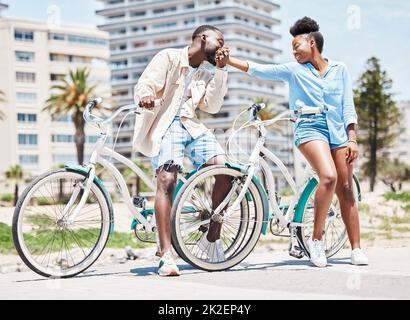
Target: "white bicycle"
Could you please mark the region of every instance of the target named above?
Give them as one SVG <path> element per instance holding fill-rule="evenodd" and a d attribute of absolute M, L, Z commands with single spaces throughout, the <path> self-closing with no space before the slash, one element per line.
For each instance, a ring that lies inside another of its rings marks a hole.
<path fill-rule="evenodd" d="M 228 156 L 232 159 L 240 144 L 233 149 L 231 145 L 236 135 L 246 128 L 256 127 L 259 137 L 246 164 L 230 163 L 208 167 L 191 176 L 183 185 L 174 202 L 172 210 L 172 233 L 176 251 L 184 259 L 200 269 L 211 271 L 219 271 L 231 268 L 239 263 L 249 255 L 257 243 L 261 234 L 266 234 L 269 228 L 275 236 L 288 236 L 290 240 L 289 253 L 296 258 L 301 258 L 305 255 L 310 256 L 306 240 L 312 235 L 314 218 L 314 197 L 318 184 L 318 177 L 309 165 L 306 166 L 300 185 L 296 184 L 283 162 L 273 153 L 265 147 L 268 132 L 267 127 L 284 120 L 303 121 L 302 117 L 310 117 L 323 112 L 322 107 L 306 107 L 288 110 L 269 120 L 261 121 L 257 115 L 264 105 L 253 104 L 253 106 L 239 114 L 234 123 L 232 133 L 228 142 Z M 335 195 L 327 216 L 323 239 L 327 257 L 332 256 L 342 248 L 347 239 L 347 233 L 342 218 L 338 199 Z M 220 235 L 225 258 L 217 262 L 210 262 L 209 254 L 198 246 L 199 239 L 208 231 L 212 220 L 222 224 Z M 289 202 L 282 201 L 278 194 L 271 168 L 265 159 L 265 157 L 273 162 L 283 175 L 292 191 L 292 196 Z M 219 187 L 214 184 L 217 175 L 228 176 L 233 186 L 222 202 L 217 207 L 211 202 L 213 189 Z M 235 124 L 246 111 L 250 111 L 249 120 L 236 130 Z M 354 175 L 354 192 L 356 201 L 360 201 L 360 188 L 358 180 Z M 264 183 L 257 177 L 258 173 L 262 173 Z M 190 212 L 183 212 L 182 208 L 192 208 Z M 289 230 L 289 235 L 284 235 L 285 230 Z"/>
<path fill-rule="evenodd" d="M 114 229 L 114 213 L 112 201 L 110 194 L 104 184 L 95 174 L 96 165 L 100 164 L 112 175 L 129 210 L 134 216 L 132 227 L 138 239 L 148 242 L 157 242 L 156 232 L 155 217 L 152 210 L 145 210 L 144 203 L 144 198 L 130 196 L 125 180 L 119 171 L 109 160 L 114 159 L 132 170 L 151 190 L 155 190 L 156 186 L 150 178 L 134 163 L 111 149 L 105 146 L 108 138 L 108 125 L 122 112 L 129 114 L 139 114 L 150 111 L 142 109 L 135 105 L 129 105 L 121 107 L 109 118 L 103 119 L 92 114 L 91 110 L 101 103 L 103 99 L 97 98 L 86 105 L 84 116 L 87 124 L 100 128 L 100 136 L 95 146 L 88 164 L 84 166 L 67 166 L 63 169 L 48 172 L 36 178 L 26 189 L 19 199 L 14 213 L 12 230 L 15 247 L 18 253 L 27 266 L 40 275 L 47 277 L 56 277 L 65 278 L 72 277 L 86 270 L 96 261 L 104 249 L 111 233 Z M 156 101 L 157 106 L 161 101 Z"/>

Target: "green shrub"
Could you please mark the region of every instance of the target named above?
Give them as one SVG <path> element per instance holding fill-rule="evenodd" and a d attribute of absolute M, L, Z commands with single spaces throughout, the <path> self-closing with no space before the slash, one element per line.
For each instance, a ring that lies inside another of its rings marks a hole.
<path fill-rule="evenodd" d="M 13 252 L 14 250 L 14 245 L 12 237 L 12 233 L 11 226 L 8 225 L 3 223 L 0 223 L 0 253 L 3 254 L 9 254 Z"/>
<path fill-rule="evenodd" d="M 9 193 L 1 195 L 0 200 L 1 201 L 8 202 L 12 202 L 14 199 L 14 195 Z"/>
<path fill-rule="evenodd" d="M 404 202 L 410 202 L 410 191 L 405 191 L 399 193 L 389 192 L 384 194 L 384 198 L 387 200 L 394 200 Z"/>

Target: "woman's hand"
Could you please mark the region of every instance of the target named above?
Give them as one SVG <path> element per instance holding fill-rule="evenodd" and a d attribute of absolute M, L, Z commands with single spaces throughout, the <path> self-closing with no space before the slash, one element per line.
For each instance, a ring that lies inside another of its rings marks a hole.
<path fill-rule="evenodd" d="M 230 48 L 227 46 L 223 46 L 223 47 L 217 50 L 215 56 L 215 61 L 218 68 L 224 68 L 228 62 L 229 60 Z"/>
<path fill-rule="evenodd" d="M 346 152 L 346 161 L 351 165 L 358 157 L 359 153 L 358 146 L 356 140 L 349 140 Z"/>

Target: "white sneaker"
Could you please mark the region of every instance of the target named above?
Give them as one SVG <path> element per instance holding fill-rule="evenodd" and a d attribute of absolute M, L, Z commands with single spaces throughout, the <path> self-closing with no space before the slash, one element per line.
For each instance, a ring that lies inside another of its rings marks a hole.
<path fill-rule="evenodd" d="M 369 261 L 365 254 L 361 248 L 357 248 L 353 250 L 352 249 L 351 258 L 351 264 L 356 265 L 368 265 L 369 263 Z"/>
<path fill-rule="evenodd" d="M 176 264 L 170 251 L 166 251 L 162 257 L 161 257 L 158 270 L 158 274 L 161 276 L 179 276 L 180 274 L 179 270 Z"/>
<path fill-rule="evenodd" d="M 210 263 L 216 263 L 225 261 L 225 256 L 222 241 L 219 239 L 214 242 L 210 242 L 207 238 L 208 231 L 202 235 L 202 236 L 197 245 L 202 252 L 206 253 Z"/>
<path fill-rule="evenodd" d="M 307 243 L 310 255 L 310 260 L 315 266 L 320 267 L 322 268 L 327 266 L 327 260 L 324 247 L 323 241 L 308 239 Z"/>

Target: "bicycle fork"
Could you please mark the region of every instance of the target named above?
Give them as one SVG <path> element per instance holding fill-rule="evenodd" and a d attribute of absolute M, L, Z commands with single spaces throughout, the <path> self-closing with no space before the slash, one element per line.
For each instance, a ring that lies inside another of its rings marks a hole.
<path fill-rule="evenodd" d="M 70 212 L 72 207 L 80 194 L 81 190 L 84 190 L 80 200 L 78 204 L 75 208 L 72 214 L 70 214 L 66 223 L 69 225 L 73 223 L 80 212 L 84 206 L 89 195 L 90 190 L 94 181 L 95 173 L 95 167 L 91 166 L 88 176 L 84 181 L 76 183 L 72 194 L 69 201 L 65 207 L 63 211 L 63 216 L 62 214 L 63 220 Z"/>
<path fill-rule="evenodd" d="M 295 258 L 300 259 L 304 257 L 305 253 L 303 249 L 300 246 L 297 239 L 297 230 L 295 226 L 291 226 L 289 227 L 291 238 L 290 236 L 289 251 L 289 255 Z"/>

